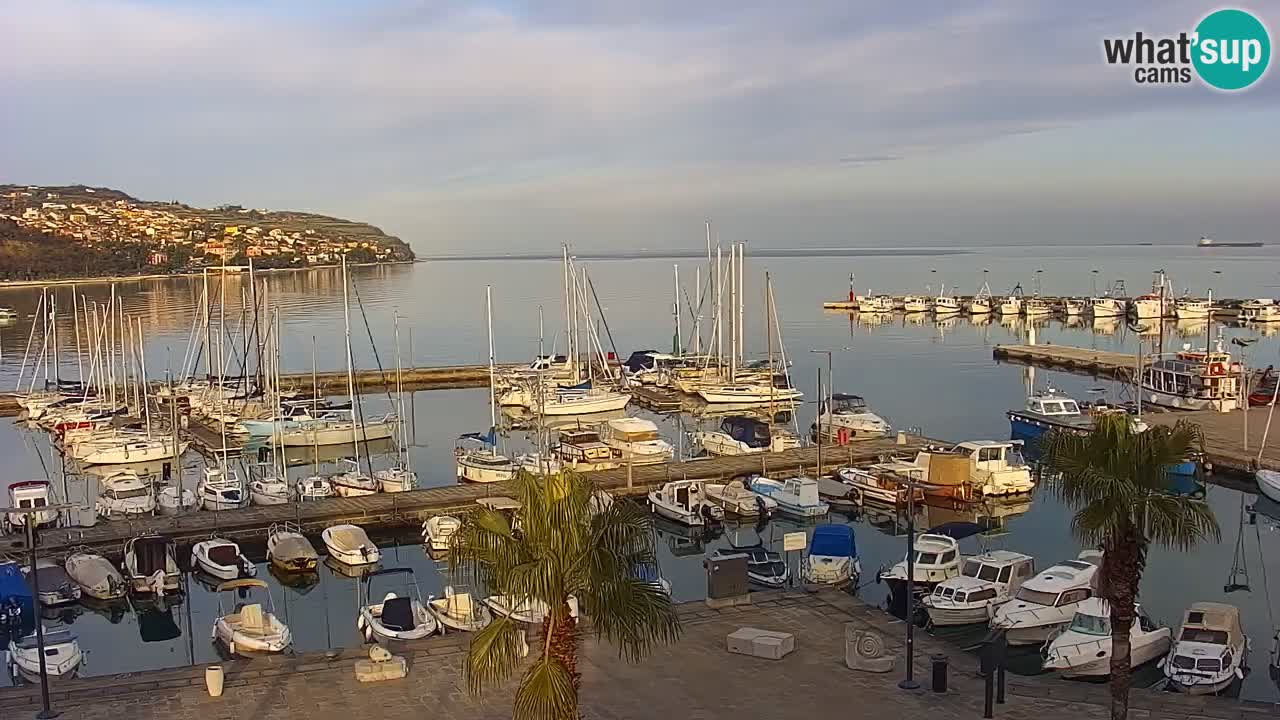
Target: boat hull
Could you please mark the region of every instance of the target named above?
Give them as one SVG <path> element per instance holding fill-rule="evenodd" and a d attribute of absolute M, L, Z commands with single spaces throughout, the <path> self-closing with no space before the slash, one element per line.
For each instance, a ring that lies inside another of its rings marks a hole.
<path fill-rule="evenodd" d="M 326 428 L 308 428 L 304 426 L 289 432 L 282 432 L 280 436 L 281 444 L 287 447 L 307 447 L 348 444 L 352 442 L 352 428 L 347 425 L 342 427 Z M 362 442 L 372 442 L 391 438 L 395 431 L 395 424 L 390 422 L 367 423 L 355 431 Z"/>
<path fill-rule="evenodd" d="M 926 604 L 926 609 L 931 624 L 941 627 L 980 624 L 988 622 L 990 615 L 990 609 L 986 606 L 980 606 L 964 608 L 946 607 L 934 607 Z"/>

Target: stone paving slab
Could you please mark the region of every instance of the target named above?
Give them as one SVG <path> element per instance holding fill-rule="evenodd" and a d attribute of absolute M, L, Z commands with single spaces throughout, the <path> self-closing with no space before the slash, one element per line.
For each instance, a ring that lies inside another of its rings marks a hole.
<path fill-rule="evenodd" d="M 945 694 L 897 689 L 901 674 L 859 674 L 844 667 L 844 623 L 851 622 L 881 633 L 890 651 L 902 652 L 902 623 L 844 593 L 788 594 L 757 593 L 751 604 L 711 611 L 700 603 L 681 606 L 685 635 L 678 644 L 657 649 L 645 662 L 633 665 L 619 659 L 615 650 L 588 638 L 579 664 L 583 675 L 583 717 L 598 720 L 641 718 L 767 720 L 784 717 L 883 717 L 895 720 L 946 720 L 982 717 L 982 688 L 974 659 L 921 632 L 916 635 L 915 673 L 926 682 L 928 655 L 939 651 L 951 656 L 950 690 Z M 412 667 L 407 679 L 367 684 L 355 682 L 352 665 L 365 654 L 357 650 L 228 662 L 226 692 L 218 699 L 206 695 L 202 667 L 66 681 L 54 688 L 53 704 L 69 720 L 350 720 L 355 717 L 401 720 L 510 717 L 512 686 L 498 688 L 479 698 L 468 694 L 460 676 L 466 636 L 439 638 L 402 651 Z M 996 717 L 1023 720 L 1101 720 L 1109 716 L 1106 686 L 1064 682 L 1051 677 L 1011 678 L 1008 704 L 997 706 Z M 1169 720 L 1253 720 L 1280 715 L 1275 705 L 1134 690 L 1131 718 Z M 726 653 L 725 636 L 743 625 L 795 634 L 797 650 L 779 661 Z M 0 719 L 30 720 L 39 706 L 39 689 L 31 686 L 0 691 Z"/>

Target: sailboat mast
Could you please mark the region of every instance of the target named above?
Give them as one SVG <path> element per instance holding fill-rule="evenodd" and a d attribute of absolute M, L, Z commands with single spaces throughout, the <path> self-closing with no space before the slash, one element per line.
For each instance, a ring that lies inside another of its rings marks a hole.
<path fill-rule="evenodd" d="M 55 382 L 60 384 L 60 361 L 57 322 L 56 301 L 56 293 L 50 292 L 50 320 L 52 347 L 52 353 Z"/>
<path fill-rule="evenodd" d="M 140 316 L 137 320 L 137 348 L 141 377 L 139 381 L 140 388 L 148 439 L 152 437 L 152 424 L 149 406 L 148 384 L 145 357 L 145 344 L 143 340 L 143 324 Z"/>
<path fill-rule="evenodd" d="M 694 336 L 694 355 L 701 355 L 702 351 L 701 320 L 702 313 L 701 280 L 701 267 L 695 269 L 695 297 L 698 304 L 695 310 L 693 322 L 694 324 L 693 332 Z"/>
<path fill-rule="evenodd" d="M 213 373 L 212 357 L 213 353 L 211 317 L 211 298 L 209 293 L 208 274 L 208 269 L 203 267 L 202 272 L 203 294 L 203 311 L 205 328 L 205 346 L 204 351 L 206 363 L 206 379 L 211 378 Z"/>
<path fill-rule="evenodd" d="M 745 360 L 745 289 L 745 242 L 739 242 L 738 247 L 738 304 L 737 343 L 739 362 L 740 366 Z"/>
<path fill-rule="evenodd" d="M 715 289 L 713 294 L 715 299 L 716 348 L 717 364 L 722 367 L 724 354 L 723 349 L 723 329 L 722 294 L 723 290 L 722 273 L 722 259 L 721 248 L 717 244 L 716 251 L 716 276 L 714 280 Z"/>
<path fill-rule="evenodd" d="M 343 287 L 345 348 L 346 353 L 348 389 L 351 402 L 351 431 L 354 457 L 357 470 L 359 466 L 359 435 L 356 408 L 357 398 L 354 380 L 354 366 L 351 343 L 348 282 L 346 257 L 344 253 L 342 257 L 341 267 Z"/>
<path fill-rule="evenodd" d="M 730 294 L 729 303 L 730 330 L 731 334 L 730 343 L 730 370 L 729 379 L 731 383 L 736 382 L 736 378 L 738 363 L 738 319 L 736 310 L 739 292 L 736 256 L 736 244 L 731 244 L 728 265 Z"/>
<path fill-rule="evenodd" d="M 73 314 L 73 326 L 75 335 L 78 378 L 83 393 L 85 377 L 84 374 L 81 341 L 81 335 L 79 323 L 79 304 L 77 298 L 77 289 L 73 283 L 72 288 Z"/>
<path fill-rule="evenodd" d="M 569 273 L 569 260 L 567 243 L 562 248 L 562 265 L 566 327 L 566 357 L 569 363 L 576 363 L 576 358 L 574 352 L 573 323 L 573 308 L 571 296 Z"/>
<path fill-rule="evenodd" d="M 486 285 L 486 321 L 488 340 L 489 390 L 490 400 L 491 432 L 496 426 L 496 401 L 494 383 L 494 371 L 495 359 L 492 320 L 491 286 Z M 566 284 L 566 293 L 568 287 Z"/>
<path fill-rule="evenodd" d="M 682 355 L 681 343 L 680 300 L 679 268 L 678 264 L 673 264 L 674 284 L 674 300 L 673 305 L 674 327 L 674 336 L 673 349 L 675 355 Z"/>

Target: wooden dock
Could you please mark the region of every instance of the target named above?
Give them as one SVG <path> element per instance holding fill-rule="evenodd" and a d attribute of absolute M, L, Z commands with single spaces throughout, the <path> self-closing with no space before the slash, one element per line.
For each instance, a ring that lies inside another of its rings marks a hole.
<path fill-rule="evenodd" d="M 44 552 L 58 554 L 79 546 L 87 546 L 112 557 L 120 555 L 125 540 L 146 532 L 159 532 L 179 542 L 189 542 L 215 535 L 238 540 L 261 540 L 272 524 L 285 521 L 298 523 L 307 532 L 316 533 L 331 525 L 347 522 L 376 530 L 418 526 L 426 518 L 434 514 L 460 512 L 473 507 L 478 498 L 512 494 L 506 483 L 488 484 L 464 484 L 350 498 L 337 498 L 273 506 L 256 506 L 220 512 L 200 511 L 177 517 L 161 516 L 106 522 L 87 528 L 57 528 L 41 531 L 39 541 Z M 639 466 L 589 473 L 600 487 L 617 496 L 638 495 L 673 478 L 728 479 L 745 473 L 814 471 L 818 463 L 818 447 L 808 447 L 773 453 L 701 459 L 675 463 Z M 892 438 L 861 440 L 842 446 L 823 447 L 822 466 L 825 471 L 845 464 L 874 462 L 894 454 L 912 454 L 931 441 L 911 436 L 901 446 Z M 0 539 L 0 551 L 20 551 L 23 545 L 21 538 L 11 536 Z"/>
<path fill-rule="evenodd" d="M 1132 383 L 1137 358 L 1130 354 L 1111 351 L 1050 344 L 1036 345 L 1002 345 L 994 346 L 993 357 L 997 361 L 1064 371 L 1096 377 L 1105 377 Z"/>
<path fill-rule="evenodd" d="M 641 407 L 659 413 L 671 413 L 680 411 L 683 405 L 683 397 L 679 392 L 666 388 L 650 386 L 643 386 L 632 390 L 632 401 Z"/>
<path fill-rule="evenodd" d="M 1144 416 L 1143 420 L 1150 424 L 1172 425 L 1180 420 L 1188 420 L 1200 426 L 1204 441 L 1205 460 L 1216 474 L 1231 473 L 1252 475 L 1258 456 L 1269 408 L 1259 407 L 1248 410 L 1248 437 L 1247 448 L 1244 439 L 1245 412 L 1239 411 L 1225 413 L 1208 411 L 1158 413 Z M 1257 466 L 1263 469 L 1280 470 L 1280 423 L 1271 429 L 1273 430 Z"/>

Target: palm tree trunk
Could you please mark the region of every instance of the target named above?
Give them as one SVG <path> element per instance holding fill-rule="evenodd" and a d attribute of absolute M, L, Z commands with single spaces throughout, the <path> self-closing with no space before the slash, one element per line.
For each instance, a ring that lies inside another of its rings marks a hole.
<path fill-rule="evenodd" d="M 1130 633 L 1135 617 L 1143 551 L 1141 539 L 1136 531 L 1131 529 L 1120 537 L 1106 544 L 1103 569 L 1103 594 L 1110 605 L 1112 650 L 1110 661 L 1111 720 L 1127 720 L 1131 678 L 1131 652 Z"/>
<path fill-rule="evenodd" d="M 572 681 L 575 711 L 572 717 L 558 720 L 575 720 L 577 716 L 576 710 L 581 678 L 577 665 L 579 642 L 577 620 L 570 616 L 568 604 L 564 603 L 554 611 L 558 616 L 553 627 L 549 618 L 544 620 L 543 627 L 544 640 L 549 629 L 552 636 L 547 644 L 548 652 L 568 673 Z"/>

